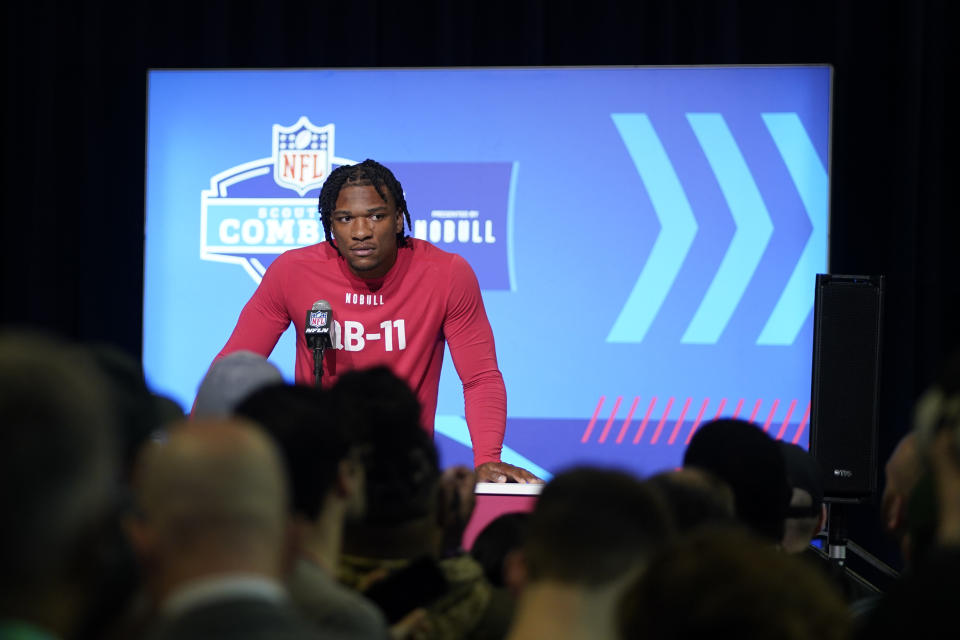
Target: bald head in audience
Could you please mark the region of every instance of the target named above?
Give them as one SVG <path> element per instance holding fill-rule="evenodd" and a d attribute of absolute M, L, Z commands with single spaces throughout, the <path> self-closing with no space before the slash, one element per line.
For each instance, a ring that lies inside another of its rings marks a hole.
<path fill-rule="evenodd" d="M 232 573 L 258 574 L 273 579 L 280 577 L 285 552 L 287 496 L 281 460 L 272 442 L 252 423 L 238 419 L 203 419 L 172 426 L 165 441 L 151 443 L 142 453 L 136 470 L 135 485 L 141 517 L 130 525 L 135 546 L 147 570 L 149 583 L 154 596 L 161 601 L 178 586 L 205 576 Z"/>

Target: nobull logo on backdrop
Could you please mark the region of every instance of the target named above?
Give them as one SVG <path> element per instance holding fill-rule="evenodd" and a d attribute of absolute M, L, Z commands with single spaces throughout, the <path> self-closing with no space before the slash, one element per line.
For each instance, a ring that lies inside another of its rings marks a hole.
<path fill-rule="evenodd" d="M 441 210 L 435 210 L 430 213 L 430 220 L 418 219 L 414 221 L 414 237 L 427 240 L 434 244 L 493 244 L 497 241 L 494 231 L 494 221 L 490 219 L 484 219 L 480 217 L 480 212 L 475 210 L 459 210 L 455 211 Z"/>
<path fill-rule="evenodd" d="M 316 126 L 304 115 L 291 125 L 272 124 L 272 134 L 271 156 L 258 159 L 237 158 L 238 164 L 210 177 L 210 188 L 201 192 L 200 259 L 239 266 L 258 284 L 272 261 L 284 251 L 325 241 L 318 209 L 319 191 L 330 172 L 339 166 L 355 164 L 354 160 L 335 155 L 335 124 Z M 396 162 L 384 157 L 381 162 L 392 170 L 403 186 L 413 224 L 407 233 L 462 256 L 472 265 L 484 290 L 512 290 L 512 257 L 509 252 L 512 223 L 512 201 L 516 183 L 516 163 L 424 162 Z M 357 155 L 377 158 L 376 149 L 357 150 Z"/>
<path fill-rule="evenodd" d="M 514 290 L 516 286 L 512 253 L 513 203 L 517 183 L 518 165 L 511 162 L 453 162 L 449 163 L 413 163 L 397 165 L 394 169 L 405 188 L 405 195 L 412 220 L 412 236 L 428 241 L 446 251 L 460 254 L 470 263 L 477 275 L 481 288 L 485 290 Z"/>

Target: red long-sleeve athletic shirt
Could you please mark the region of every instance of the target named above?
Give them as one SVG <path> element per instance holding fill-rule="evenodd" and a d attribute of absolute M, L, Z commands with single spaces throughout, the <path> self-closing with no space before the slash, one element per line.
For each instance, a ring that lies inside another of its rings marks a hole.
<path fill-rule="evenodd" d="M 409 383 L 422 404 L 424 426 L 432 435 L 445 339 L 464 389 L 466 419 L 473 444 L 475 465 L 500 460 L 506 417 L 506 392 L 496 358 L 494 341 L 475 274 L 464 258 L 441 250 L 424 241 L 407 238 L 407 246 L 399 248 L 396 263 L 382 279 L 364 280 L 355 275 L 333 247 L 326 242 L 282 253 L 268 268 L 261 283 L 242 311 L 234 331 L 218 357 L 240 350 L 248 350 L 268 356 L 291 321 L 297 326 L 296 381 L 308 384 L 313 381 L 313 355 L 306 345 L 302 328 L 307 312 L 318 299 L 329 301 L 338 330 L 338 348 L 326 350 L 324 361 L 324 387 L 334 384 L 339 373 L 384 364 Z"/>

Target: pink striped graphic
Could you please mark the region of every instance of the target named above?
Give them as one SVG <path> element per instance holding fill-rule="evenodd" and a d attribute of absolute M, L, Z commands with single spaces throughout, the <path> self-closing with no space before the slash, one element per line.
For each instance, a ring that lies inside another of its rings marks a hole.
<path fill-rule="evenodd" d="M 690 442 L 703 417 L 706 408 L 709 402 L 709 398 L 705 398 L 697 416 L 685 441 L 685 445 L 689 445 Z M 720 406 L 720 410 L 717 411 L 717 416 L 727 400 L 725 398 L 721 400 Z"/>
<path fill-rule="evenodd" d="M 637 395 L 634 399 L 630 409 L 616 439 L 616 444 L 621 444 L 626 433 L 640 398 Z"/>
<path fill-rule="evenodd" d="M 779 404 L 779 399 L 775 399 L 773 403 L 772 407 L 764 424 L 763 428 L 764 432 L 768 432 L 771 423 L 776 410 Z"/>
<path fill-rule="evenodd" d="M 742 409 L 744 403 L 744 399 L 742 397 L 739 401 L 733 414 L 731 417 L 733 419 L 737 419 Z"/>
<path fill-rule="evenodd" d="M 798 443 L 803 433 L 809 418 L 811 406 L 809 402 L 808 402 L 807 406 L 797 431 L 792 440 L 794 444 Z"/>
<path fill-rule="evenodd" d="M 641 424 L 637 433 L 634 438 L 632 443 L 635 445 L 639 443 L 639 442 L 642 437 L 649 420 L 652 412 L 657 400 L 657 396 L 654 396 L 651 401 L 645 416 Z"/>
<path fill-rule="evenodd" d="M 788 411 L 784 420 L 776 436 L 776 440 L 781 440 L 786 430 L 793 413 L 796 407 L 797 402 L 794 398 L 789 406 Z"/>
<path fill-rule="evenodd" d="M 650 442 L 651 445 L 656 444 L 658 440 L 665 422 L 668 416 L 674 402 L 674 397 L 670 397 L 667 404 L 666 408 L 660 420 L 652 438 Z"/>
<path fill-rule="evenodd" d="M 781 402 L 781 399 L 774 399 L 762 425 L 756 420 L 765 399 L 761 398 L 754 403 L 748 420 L 771 435 L 770 429 Z M 617 396 L 609 415 L 605 420 L 596 442 L 603 445 L 609 439 L 625 396 Z M 687 396 L 667 440 L 668 445 L 675 444 L 681 432 L 694 401 L 693 396 Z M 617 432 L 615 443 L 622 444 L 630 430 L 641 398 L 635 395 L 623 422 Z M 670 396 L 649 442 L 652 445 L 658 443 L 676 400 L 676 396 Z M 639 444 L 642 440 L 657 404 L 658 399 L 655 395 L 650 401 L 637 431 L 632 439 L 632 444 Z M 776 432 L 775 439 L 784 440 L 800 401 L 792 399 Z M 589 443 L 606 400 L 606 396 L 600 396 L 592 416 L 582 434 L 581 443 Z M 710 402 L 710 398 L 704 398 L 700 407 L 684 440 L 684 444 L 689 444 L 705 417 Z M 796 432 L 790 440 L 796 444 L 804 435 L 810 417 L 811 405 L 808 401 Z M 728 398 L 721 398 L 712 420 L 720 419 L 728 402 Z M 738 419 L 744 409 L 745 399 L 740 397 L 730 419 Z"/>
<path fill-rule="evenodd" d="M 586 443 L 589 439 L 602 406 L 605 401 L 605 396 L 601 396 L 599 400 L 593 415 L 584 432 L 581 439 L 581 443 Z"/>
<path fill-rule="evenodd" d="M 688 397 L 684 405 L 680 415 L 676 422 L 672 432 L 668 440 L 668 445 L 673 445 L 676 439 L 678 432 L 682 425 L 687 412 L 691 404 L 692 398 Z"/>
<path fill-rule="evenodd" d="M 715 415 L 713 419 L 718 420 L 726 404 L 727 400 L 726 398 L 722 398 Z M 688 441 L 689 443 L 689 438 Z"/>
<path fill-rule="evenodd" d="M 610 430 L 612 423 L 613 423 L 622 401 L 622 396 L 618 396 L 616 400 L 612 411 L 607 421 L 598 441 L 600 443 L 604 443 Z"/>

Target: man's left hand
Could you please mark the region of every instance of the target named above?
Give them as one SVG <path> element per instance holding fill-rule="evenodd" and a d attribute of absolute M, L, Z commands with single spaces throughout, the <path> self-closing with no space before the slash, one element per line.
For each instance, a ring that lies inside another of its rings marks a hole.
<path fill-rule="evenodd" d="M 477 482 L 499 483 L 512 482 L 527 484 L 532 483 L 542 484 L 544 481 L 523 468 L 501 462 L 486 462 L 476 467 Z"/>

